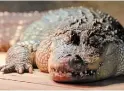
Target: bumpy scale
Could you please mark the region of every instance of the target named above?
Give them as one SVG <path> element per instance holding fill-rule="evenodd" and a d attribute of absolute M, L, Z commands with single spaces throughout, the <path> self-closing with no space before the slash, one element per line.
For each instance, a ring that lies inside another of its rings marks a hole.
<path fill-rule="evenodd" d="M 82 7 L 76 7 L 72 8 L 69 8 L 50 11 L 47 12 L 42 14 L 42 17 L 30 25 L 25 30 L 19 38 L 21 39 L 16 43 L 8 50 L 7 54 L 6 65 L 0 67 L 1 71 L 5 73 L 13 72 L 15 71 L 19 73 L 29 72 L 32 73 L 33 71 L 33 66 L 35 65 L 43 72 L 49 72 L 49 73 L 51 77 L 54 81 L 63 82 L 86 82 L 99 80 L 114 76 L 121 75 L 119 74 L 124 74 L 124 57 L 123 59 L 124 53 L 124 29 L 118 21 L 109 15 L 98 10 L 94 11 L 96 10 L 89 9 Z"/>

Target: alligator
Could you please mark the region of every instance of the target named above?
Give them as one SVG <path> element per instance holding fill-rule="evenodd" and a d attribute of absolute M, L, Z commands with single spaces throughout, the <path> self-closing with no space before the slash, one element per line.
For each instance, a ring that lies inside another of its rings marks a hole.
<path fill-rule="evenodd" d="M 124 29 L 122 25 L 114 18 L 110 15 L 99 10 L 90 9 L 83 7 L 70 7 L 66 8 L 54 10 L 50 10 L 41 14 L 42 13 L 34 14 L 30 13 L 29 16 L 24 19 L 24 14 L 20 15 L 22 18 L 19 18 L 19 15 L 15 13 L 16 17 L 10 20 L 17 21 L 15 18 L 17 18 L 19 23 L 23 25 L 14 24 L 17 28 L 17 30 L 12 29 L 11 24 L 10 26 L 8 22 L 8 25 L 11 29 L 7 29 L 8 36 L 14 35 L 13 37 L 9 37 L 5 39 L 4 28 L 0 30 L 2 38 L 0 37 L 2 47 L 0 49 L 1 50 L 7 51 L 6 64 L 0 67 L 1 72 L 6 73 L 16 72 L 20 74 L 26 72 L 33 73 L 33 69 L 36 65 L 41 72 L 49 73 L 52 80 L 58 82 L 91 82 L 113 77 L 124 74 Z M 28 21 L 28 24 L 23 24 L 22 20 Z M 8 16 L 13 15 L 7 12 Z M 22 30 L 19 26 L 23 27 L 26 26 Z"/>

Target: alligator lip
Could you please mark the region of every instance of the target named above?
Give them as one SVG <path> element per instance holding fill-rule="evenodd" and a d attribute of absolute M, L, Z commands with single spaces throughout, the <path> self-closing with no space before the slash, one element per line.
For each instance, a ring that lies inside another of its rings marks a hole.
<path fill-rule="evenodd" d="M 63 73 L 59 72 L 60 73 L 56 72 L 52 72 L 51 75 L 53 80 L 57 82 L 75 82 L 73 81 L 78 82 L 88 82 L 94 80 L 94 76 L 91 76 L 86 74 L 82 75 L 84 73 L 82 72 L 78 73 L 78 72 L 67 73 Z M 76 74 L 75 75 L 75 76 L 72 75 Z"/>
<path fill-rule="evenodd" d="M 94 77 L 96 73 L 96 70 L 91 70 L 87 69 L 83 70 L 75 70 L 68 65 L 68 63 L 67 59 L 62 59 L 64 60 L 59 61 L 59 63 L 54 63 L 51 65 L 50 66 L 50 74 L 53 80 L 57 82 L 68 82 L 79 81 L 83 80 L 81 81 L 86 80 L 86 82 L 88 78 L 88 80 L 91 79 L 91 81 Z"/>

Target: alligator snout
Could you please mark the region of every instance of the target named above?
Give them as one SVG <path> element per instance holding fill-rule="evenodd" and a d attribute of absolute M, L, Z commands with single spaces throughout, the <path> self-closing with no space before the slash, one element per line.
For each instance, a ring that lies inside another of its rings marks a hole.
<path fill-rule="evenodd" d="M 80 80 L 78 79 L 81 78 L 83 75 L 84 74 L 88 71 L 86 71 L 87 69 L 86 70 L 87 66 L 87 65 L 83 59 L 78 55 L 73 55 L 75 56 L 70 55 L 59 59 L 58 63 L 59 62 L 60 63 L 51 64 L 50 67 L 50 74 L 52 75 L 52 79 L 55 81 L 60 82 L 64 82 L 68 81 L 66 82 L 72 81 L 76 79 Z"/>

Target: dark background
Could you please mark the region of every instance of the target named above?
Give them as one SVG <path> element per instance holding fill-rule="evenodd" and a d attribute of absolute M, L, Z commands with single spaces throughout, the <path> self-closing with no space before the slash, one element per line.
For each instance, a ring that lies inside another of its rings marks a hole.
<path fill-rule="evenodd" d="M 124 1 L 0 1 L 0 11 L 18 12 L 26 12 L 38 10 L 39 11 L 44 11 L 52 9 L 62 8 L 64 7 L 79 6 L 84 6 L 89 8 L 91 7 L 95 9 L 99 9 L 110 14 L 116 18 L 124 25 Z"/>

